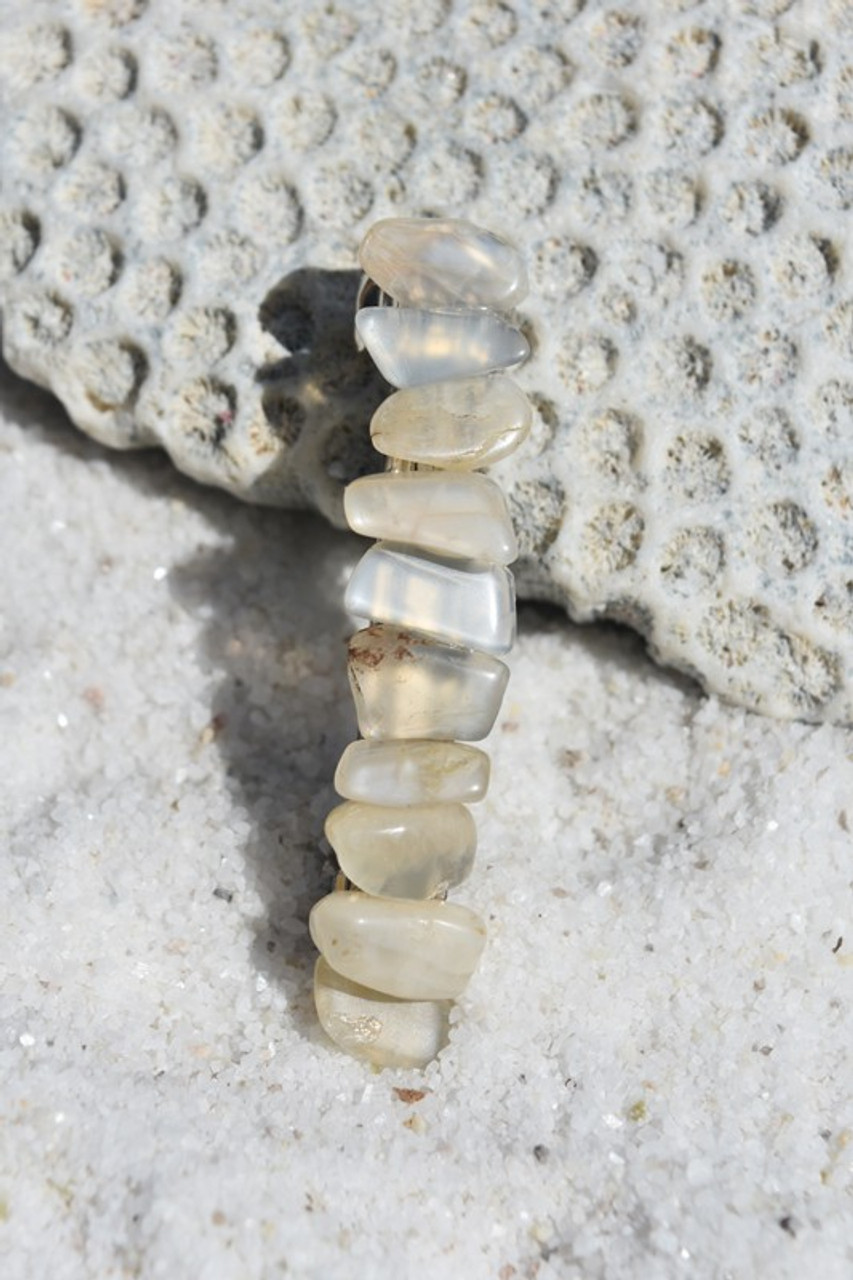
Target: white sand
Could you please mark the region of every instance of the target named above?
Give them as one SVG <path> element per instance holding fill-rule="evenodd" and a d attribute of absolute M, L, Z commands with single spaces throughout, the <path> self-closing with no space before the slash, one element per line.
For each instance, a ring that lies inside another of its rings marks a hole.
<path fill-rule="evenodd" d="M 627 633 L 573 629 L 556 613 L 524 609 L 509 696 L 494 741 L 494 790 L 481 811 L 481 854 L 472 880 L 456 896 L 487 916 L 491 942 L 442 1059 L 427 1073 L 372 1073 L 330 1047 L 312 1018 L 307 910 L 328 885 L 330 865 L 318 848 L 334 764 L 354 725 L 344 674 L 341 586 L 359 545 L 315 520 L 252 510 L 180 479 L 160 456 L 110 456 L 74 432 L 48 399 L 5 376 L 0 424 L 3 619 L 0 640 L 3 866 L 0 948 L 0 1273 L 5 1280 L 129 1277 L 208 1280 L 278 1277 L 482 1279 L 849 1277 L 853 1266 L 851 1066 L 853 733 L 767 721 L 721 706 L 650 663 Z M 426 1089 L 420 1101 L 401 1100 L 396 1088 Z"/>

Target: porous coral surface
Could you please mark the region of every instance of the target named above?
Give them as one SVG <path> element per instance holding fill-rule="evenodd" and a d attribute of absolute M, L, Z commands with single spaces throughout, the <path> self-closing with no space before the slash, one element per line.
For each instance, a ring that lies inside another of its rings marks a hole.
<path fill-rule="evenodd" d="M 303 4 L 122 0 L 3 0 L 0 286 L 5 357 L 14 368 L 55 391 L 83 430 L 118 448 L 161 443 L 184 472 L 260 503 L 315 507 L 339 521 L 341 484 L 372 466 L 365 423 L 384 391 L 350 339 L 356 244 L 373 218 L 395 213 L 454 213 L 506 232 L 529 254 L 533 289 L 523 315 L 535 354 L 519 377 L 538 407 L 532 444 L 520 460 L 499 466 L 520 525 L 522 591 L 564 603 L 577 620 L 609 615 L 638 627 L 659 659 L 693 673 L 707 688 L 755 710 L 815 720 L 853 720 L 853 302 L 849 242 L 853 186 L 853 10 L 846 0 L 759 0 L 525 4 L 497 0 Z"/>

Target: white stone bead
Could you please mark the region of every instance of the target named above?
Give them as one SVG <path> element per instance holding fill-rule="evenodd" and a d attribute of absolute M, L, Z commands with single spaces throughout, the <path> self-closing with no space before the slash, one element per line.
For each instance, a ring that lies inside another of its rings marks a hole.
<path fill-rule="evenodd" d="M 491 465 L 514 451 L 528 435 L 532 416 L 530 404 L 525 394 L 508 375 L 498 373 L 398 390 L 385 400 L 375 412 L 369 428 L 374 447 L 386 456 L 447 469 L 468 470 Z"/>
<path fill-rule="evenodd" d="M 378 543 L 365 553 L 353 571 L 345 595 L 345 608 L 356 616 L 412 628 L 463 645 L 493 653 L 505 653 L 512 647 L 515 630 L 514 584 L 511 573 L 506 568 L 449 560 L 383 542 Z"/>
<path fill-rule="evenodd" d="M 359 892 L 336 891 L 317 902 L 310 913 L 309 928 L 314 944 L 335 971 L 367 988 L 409 1000 L 453 999 L 462 992 L 477 964 L 487 936 L 482 919 L 461 905 L 433 900 L 418 902 L 374 898 Z"/>
<path fill-rule="evenodd" d="M 522 258 L 514 247 L 493 233 L 466 221 L 453 219 L 391 218 L 374 223 L 359 248 L 359 261 L 364 271 L 385 293 L 404 306 L 431 307 L 446 305 L 481 306 L 504 308 L 517 304 L 527 293 L 526 274 Z"/>
<path fill-rule="evenodd" d="M 349 881 L 359 889 L 374 896 L 407 899 L 426 899 L 439 896 L 466 880 L 472 868 L 477 843 L 476 824 L 467 808 L 460 804 L 435 804 L 396 808 L 347 801 L 333 809 L 326 819 L 325 835 L 335 852 L 341 869 Z"/>
<path fill-rule="evenodd" d="M 496 657 L 387 625 L 375 624 L 353 635 L 348 645 L 348 672 L 361 735 L 365 738 L 419 738 L 478 741 L 488 736 L 496 720 L 509 676 L 508 667 Z"/>
<path fill-rule="evenodd" d="M 477 474 L 430 472 L 390 472 L 362 477 L 347 486 L 344 496 L 345 515 L 351 529 L 364 536 L 411 544 L 437 553 L 508 565 L 517 555 L 517 544 L 505 497 L 499 485 L 485 476 Z"/>
<path fill-rule="evenodd" d="M 409 387 L 442 380 L 466 377 L 511 367 L 524 361 L 529 354 L 529 345 L 521 332 L 497 315 L 488 311 L 439 312 L 390 307 L 365 307 L 356 312 L 356 327 L 358 335 L 384 377 L 396 387 Z"/>
<path fill-rule="evenodd" d="M 416 1001 L 399 999 L 362 986 L 335 972 L 321 955 L 316 962 L 314 977 L 314 997 L 319 1020 L 325 1031 L 339 1048 L 378 1067 L 414 1069 L 423 1068 L 434 1059 L 447 1042 L 451 1001 Z"/>
<path fill-rule="evenodd" d="M 404 740 L 359 741 L 348 744 L 338 764 L 334 785 L 339 795 L 351 800 L 390 806 L 407 806 L 426 803 L 450 802 L 473 803 L 483 799 L 488 788 L 490 765 L 488 754 L 474 747 L 451 741 Z"/>

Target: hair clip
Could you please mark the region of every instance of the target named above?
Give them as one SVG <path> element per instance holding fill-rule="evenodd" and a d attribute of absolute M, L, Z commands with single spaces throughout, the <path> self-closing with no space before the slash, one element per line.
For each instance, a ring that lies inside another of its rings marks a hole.
<path fill-rule="evenodd" d="M 468 805 L 483 799 L 489 782 L 489 758 L 471 743 L 485 739 L 495 722 L 510 672 L 499 657 L 512 647 L 515 629 L 515 599 L 509 564 L 518 552 L 505 497 L 496 482 L 479 471 L 518 448 L 529 431 L 531 412 L 526 396 L 504 371 L 528 357 L 528 341 L 504 315 L 527 292 L 524 265 L 517 251 L 499 236 L 459 220 L 394 218 L 375 223 L 360 245 L 359 260 L 365 274 L 356 315 L 356 336 L 396 391 L 379 406 L 370 424 L 373 445 L 388 459 L 385 472 L 356 479 L 344 492 L 345 517 L 353 531 L 377 540 L 356 565 L 345 594 L 346 609 L 370 623 L 349 642 L 348 670 L 361 738 L 345 748 L 334 781 L 343 802 L 330 813 L 324 829 L 341 868 L 334 891 L 315 904 L 310 916 L 310 933 L 320 953 L 315 972 L 315 1002 L 320 1022 L 337 1046 L 378 1066 L 424 1067 L 446 1043 L 451 1002 L 462 992 L 477 964 L 485 942 L 485 925 L 471 909 L 445 899 L 472 871 L 477 831 Z"/>

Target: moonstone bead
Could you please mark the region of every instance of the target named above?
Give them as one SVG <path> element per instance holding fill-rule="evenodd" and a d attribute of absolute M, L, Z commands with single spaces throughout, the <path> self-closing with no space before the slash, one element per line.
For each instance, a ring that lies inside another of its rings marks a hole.
<path fill-rule="evenodd" d="M 476 825 L 468 809 L 462 804 L 438 804 L 396 808 L 347 801 L 333 809 L 326 819 L 325 834 L 336 854 L 340 867 L 347 879 L 364 892 L 380 897 L 426 899 L 442 895 L 465 880 L 471 872 L 477 843 Z"/>
<path fill-rule="evenodd" d="M 483 799 L 488 788 L 490 765 L 488 754 L 475 747 L 453 742 L 417 740 L 375 740 L 353 742 L 347 746 L 337 766 L 334 785 L 339 795 L 350 800 L 393 806 L 408 806 L 426 803 L 451 802 L 473 803 Z"/>
<path fill-rule="evenodd" d="M 408 548 L 382 542 L 372 546 L 355 566 L 345 593 L 345 609 L 357 616 L 407 627 L 491 653 L 505 653 L 512 647 L 515 631 L 514 583 L 510 571 L 503 567 L 456 561 L 413 551 Z"/>
<path fill-rule="evenodd" d="M 314 975 L 314 995 L 319 1021 L 328 1035 L 341 1049 L 376 1066 L 415 1069 L 425 1067 L 447 1043 L 451 1001 L 415 1001 L 398 999 L 357 984 L 334 971 L 322 956 L 317 959 Z"/>
<path fill-rule="evenodd" d="M 499 316 L 489 311 L 438 312 L 391 307 L 363 307 L 356 314 L 356 327 L 359 337 L 384 377 L 396 387 L 409 387 L 442 380 L 466 377 L 511 367 L 524 361 L 529 354 L 529 345 L 521 332 Z"/>
<path fill-rule="evenodd" d="M 348 647 L 348 672 L 361 735 L 365 738 L 421 738 L 478 741 L 486 737 L 495 723 L 509 676 L 508 667 L 496 657 L 459 646 L 451 645 L 394 626 L 375 624 L 352 635 Z"/>
<path fill-rule="evenodd" d="M 450 219 L 391 218 L 376 222 L 364 237 L 359 252 L 359 261 L 364 271 L 383 291 L 400 304 L 412 307 L 432 307 L 446 305 L 504 308 L 515 306 L 527 293 L 527 283 L 524 262 L 514 247 L 493 233 L 466 221 Z"/>
<path fill-rule="evenodd" d="M 495 374 L 403 389 L 392 394 L 377 408 L 370 425 L 372 444 L 383 455 L 441 468 L 465 470 L 489 466 L 513 452 L 528 435 L 532 416 L 530 403 L 521 388 L 506 374 Z"/>
<path fill-rule="evenodd" d="M 461 994 L 475 968 L 487 936 L 483 922 L 474 912 L 460 905 L 433 900 L 419 902 L 374 898 L 360 892 L 336 891 L 314 904 L 309 917 L 309 928 L 314 944 L 335 971 L 363 986 L 408 1000 L 452 999 Z"/>
<path fill-rule="evenodd" d="M 359 478 L 348 485 L 344 494 L 345 516 L 351 528 L 362 536 L 399 541 L 439 553 L 506 565 L 517 557 L 517 543 L 503 491 L 495 482 L 479 474 L 428 472 L 390 472 Z"/>

